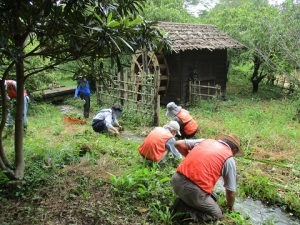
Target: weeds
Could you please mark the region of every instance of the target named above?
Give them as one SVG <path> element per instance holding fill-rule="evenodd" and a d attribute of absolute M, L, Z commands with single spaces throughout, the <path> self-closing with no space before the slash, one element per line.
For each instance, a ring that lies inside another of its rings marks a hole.
<path fill-rule="evenodd" d="M 1 209 L 4 215 L 11 215 L 0 219 L 0 224 L 15 224 L 17 220 L 24 220 L 24 224 L 44 224 L 48 221 L 55 221 L 59 224 L 73 224 L 78 215 L 91 224 L 112 224 L 116 221 L 122 221 L 118 224 L 174 224 L 170 211 L 170 207 L 176 197 L 170 185 L 170 179 L 179 163 L 171 160 L 165 165 L 147 165 L 140 157 L 138 153 L 139 142 L 129 140 L 122 136 L 118 137 L 104 134 L 97 134 L 90 129 L 90 124 L 68 126 L 63 123 L 63 115 L 56 106 L 47 104 L 37 104 L 33 102 L 29 108 L 29 121 L 28 132 L 24 140 L 24 150 L 26 166 L 24 183 L 9 185 L 6 177 L 0 173 L 0 200 L 5 203 Z M 300 158 L 299 151 L 300 124 L 293 119 L 297 105 L 294 98 L 283 97 L 275 88 L 272 92 L 267 87 L 261 86 L 261 92 L 255 95 L 241 90 L 234 90 L 239 88 L 229 84 L 227 101 L 201 101 L 195 106 L 188 109 L 201 126 L 197 137 L 213 138 L 219 133 L 233 132 L 240 136 L 246 157 L 236 159 L 238 170 L 238 197 L 254 197 L 270 204 L 279 204 L 300 217 L 299 198 L 299 162 Z M 147 128 L 147 118 L 143 118 L 127 107 L 124 111 L 124 116 L 120 123 L 137 135 Z M 236 212 L 225 212 L 226 219 L 213 224 L 250 224 L 249 219 Z M 9 209 L 14 207 L 15 198 L 25 206 L 19 208 L 18 215 L 9 214 Z M 13 139 L 7 137 L 5 146 L 12 146 L 7 150 L 9 158 L 13 153 Z M 78 110 L 81 111 L 82 104 L 69 98 L 64 104 L 78 105 Z M 165 109 L 162 105 L 161 112 L 161 124 L 169 119 L 164 116 Z M 91 109 L 91 115 L 102 107 L 94 103 Z M 64 203 L 57 212 L 51 206 L 60 202 Z M 225 197 L 220 195 L 219 203 L 224 209 Z M 261 222 L 267 225 L 277 221 L 271 219 Z M 67 221 L 61 219 L 74 216 L 73 220 Z M 94 95 L 91 102 L 97 102 Z"/>

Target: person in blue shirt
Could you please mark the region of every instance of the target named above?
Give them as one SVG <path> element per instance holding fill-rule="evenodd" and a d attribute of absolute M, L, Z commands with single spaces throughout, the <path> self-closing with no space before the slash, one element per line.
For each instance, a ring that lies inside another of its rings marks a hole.
<path fill-rule="evenodd" d="M 83 114 L 85 119 L 89 118 L 90 104 L 90 97 L 91 93 L 89 85 L 89 83 L 86 78 L 85 76 L 79 76 L 77 77 L 78 83 L 77 87 L 75 91 L 74 98 L 75 99 L 79 96 L 84 102 L 84 112 Z"/>

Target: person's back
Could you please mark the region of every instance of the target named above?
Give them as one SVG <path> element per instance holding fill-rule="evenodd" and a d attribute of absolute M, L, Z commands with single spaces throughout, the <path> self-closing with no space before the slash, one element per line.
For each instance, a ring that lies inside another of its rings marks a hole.
<path fill-rule="evenodd" d="M 166 116 L 172 117 L 173 119 L 174 120 L 178 122 L 180 126 L 180 130 L 182 135 L 181 138 L 185 138 L 188 139 L 192 137 L 197 133 L 198 129 L 198 124 L 192 117 L 188 111 L 184 109 L 180 106 L 178 106 L 173 102 L 171 102 L 167 104 L 167 109 Z"/>
<path fill-rule="evenodd" d="M 167 159 L 169 153 L 173 154 L 174 156 L 175 157 L 181 159 L 182 157 L 181 155 L 175 147 L 174 144 L 176 140 L 175 137 L 176 133 L 180 135 L 180 128 L 179 124 L 175 121 L 169 121 L 167 124 L 162 127 L 155 127 L 148 135 L 143 142 L 139 147 L 139 152 L 142 157 L 148 160 L 158 163 L 164 163 Z"/>
<path fill-rule="evenodd" d="M 205 139 L 200 142 L 191 150 L 180 165 L 178 166 L 177 171 L 196 183 L 200 187 L 208 193 L 211 194 L 214 186 L 221 175 L 220 172 L 225 161 L 229 158 L 233 156 L 231 149 L 219 142 L 215 140 L 211 139 Z"/>
<path fill-rule="evenodd" d="M 215 185 L 220 176 L 223 177 L 226 196 L 226 202 L 229 210 L 233 210 L 236 193 L 236 166 L 233 156 L 239 153 L 241 154 L 240 140 L 236 135 L 232 134 L 226 135 L 221 134 L 216 136 L 215 140 L 211 139 L 207 139 L 181 140 L 176 142 L 175 146 L 181 153 L 185 157 L 173 175 L 171 181 L 174 191 L 180 199 L 179 200 L 173 208 L 181 210 L 183 208 L 178 206 L 178 202 L 182 203 L 186 206 L 184 212 L 173 211 L 173 213 L 193 214 L 194 221 L 209 221 L 223 218 L 222 212 L 216 201 L 212 196 L 212 192 Z"/>
<path fill-rule="evenodd" d="M 140 145 L 139 149 L 139 153 L 147 159 L 152 160 L 155 162 L 159 162 L 163 157 L 166 152 L 166 144 L 169 139 L 173 137 L 173 136 L 169 130 L 162 127 L 155 127 L 149 134 L 145 139 L 144 142 Z"/>

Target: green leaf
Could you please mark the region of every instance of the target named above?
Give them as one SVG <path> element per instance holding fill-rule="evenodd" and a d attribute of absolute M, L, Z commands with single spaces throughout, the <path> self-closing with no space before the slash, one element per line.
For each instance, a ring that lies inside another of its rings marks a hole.
<path fill-rule="evenodd" d="M 107 24 L 109 24 L 111 22 L 112 16 L 113 15 L 112 12 L 110 12 L 107 18 Z"/>
<path fill-rule="evenodd" d="M 120 23 L 117 21 L 114 20 L 110 22 L 107 24 L 107 27 L 111 27 L 109 28 L 120 26 Z"/>
<path fill-rule="evenodd" d="M 98 21 L 102 24 L 103 24 L 103 22 L 99 15 L 98 14 L 94 12 L 94 15 Z"/>
<path fill-rule="evenodd" d="M 131 27 L 142 23 L 144 19 L 140 17 L 136 19 L 130 22 L 129 22 L 128 26 Z"/>

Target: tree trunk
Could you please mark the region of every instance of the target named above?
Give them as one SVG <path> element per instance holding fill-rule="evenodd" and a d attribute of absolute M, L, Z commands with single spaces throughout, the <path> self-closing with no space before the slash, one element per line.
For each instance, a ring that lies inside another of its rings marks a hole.
<path fill-rule="evenodd" d="M 261 59 L 258 56 L 254 55 L 254 60 L 253 58 L 254 66 L 253 73 L 251 79 L 252 84 L 253 86 L 252 91 L 253 93 L 257 93 L 259 88 L 259 84 L 266 76 L 266 74 L 263 74 L 263 73 L 262 69 L 260 73 L 259 74 L 259 70 L 262 63 Z"/>
<path fill-rule="evenodd" d="M 18 180 L 22 180 L 24 176 L 25 165 L 23 148 L 24 126 L 24 72 L 24 61 L 23 54 L 18 57 L 18 59 L 16 64 L 17 86 L 17 104 L 16 108 L 15 127 L 15 163 L 16 167 L 15 171 L 15 175 Z M 23 49 L 23 43 L 21 40 L 20 45 L 20 49 Z"/>
<path fill-rule="evenodd" d="M 252 82 L 252 91 L 253 93 L 257 93 L 259 88 L 259 82 L 253 81 Z"/>
<path fill-rule="evenodd" d="M 16 179 L 14 174 L 13 167 L 10 163 L 5 153 L 3 143 L 3 138 L 2 136 L 6 121 L 7 117 L 7 100 L 6 93 L 7 95 L 4 85 L 5 80 L 9 72 L 13 67 L 13 64 L 10 64 L 9 66 L 4 73 L 4 74 L 1 81 L 0 80 L 1 98 L 2 113 L 1 115 L 0 134 L 0 167 L 3 172 L 10 180 L 14 180 Z"/>

